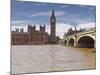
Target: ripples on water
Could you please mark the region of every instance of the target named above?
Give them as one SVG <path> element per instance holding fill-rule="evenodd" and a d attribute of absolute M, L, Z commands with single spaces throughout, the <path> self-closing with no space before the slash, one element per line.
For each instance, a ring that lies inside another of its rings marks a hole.
<path fill-rule="evenodd" d="M 29 73 L 40 72 L 57 71 L 65 71 L 72 70 L 89 69 L 95 69 L 96 61 L 96 56 L 95 49 L 83 48 L 75 48 L 69 47 L 58 45 L 32 45 L 30 46 L 12 46 L 12 72 L 13 74 L 22 73 Z"/>

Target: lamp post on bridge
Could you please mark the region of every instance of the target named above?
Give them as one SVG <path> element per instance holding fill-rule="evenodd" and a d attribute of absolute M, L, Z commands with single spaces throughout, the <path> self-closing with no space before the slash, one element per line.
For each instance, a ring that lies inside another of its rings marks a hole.
<path fill-rule="evenodd" d="M 75 25 L 75 30 L 74 34 L 75 38 L 74 43 L 74 47 L 76 47 L 77 43 L 77 34 L 76 36 L 77 30 Z"/>

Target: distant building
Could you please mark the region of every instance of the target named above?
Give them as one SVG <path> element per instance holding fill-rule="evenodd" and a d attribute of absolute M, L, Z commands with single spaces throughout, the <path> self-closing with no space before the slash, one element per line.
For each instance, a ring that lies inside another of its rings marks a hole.
<path fill-rule="evenodd" d="M 81 29 L 81 27 L 79 31 L 78 29 L 77 31 L 76 26 L 74 31 L 72 28 L 69 28 L 68 32 L 63 35 L 70 35 L 80 32 L 87 31 L 85 29 Z"/>
<path fill-rule="evenodd" d="M 51 29 L 51 35 L 48 35 L 47 31 L 46 33 L 45 30 L 45 25 L 43 26 L 40 25 L 40 30 L 36 30 L 36 26 L 34 25 L 35 26 L 29 25 L 28 24 L 27 32 L 23 32 L 25 31 L 22 29 L 18 30 L 20 29 L 16 29 L 16 30 L 11 32 L 11 44 L 14 45 L 35 45 L 39 44 L 37 45 L 42 44 L 46 44 L 50 43 L 53 44 L 57 43 L 58 36 L 57 38 L 56 35 L 56 19 L 55 14 L 53 9 L 52 12 L 50 19 Z"/>

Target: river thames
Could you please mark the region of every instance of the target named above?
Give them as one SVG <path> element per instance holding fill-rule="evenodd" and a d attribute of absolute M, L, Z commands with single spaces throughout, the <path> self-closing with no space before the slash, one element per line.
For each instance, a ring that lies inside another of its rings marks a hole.
<path fill-rule="evenodd" d="M 92 51 L 95 49 L 83 48 L 78 48 L 70 47 L 59 45 L 15 45 L 17 46 L 12 46 L 11 49 L 11 72 L 12 74 L 27 73 L 45 72 L 64 71 L 81 70 L 95 69 L 96 67 L 96 53 Z"/>

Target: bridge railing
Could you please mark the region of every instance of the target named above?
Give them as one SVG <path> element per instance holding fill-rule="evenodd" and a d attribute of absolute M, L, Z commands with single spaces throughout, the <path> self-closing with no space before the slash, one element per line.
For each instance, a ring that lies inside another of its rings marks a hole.
<path fill-rule="evenodd" d="M 69 36 L 74 36 L 76 33 L 76 35 L 85 34 L 83 33 L 87 34 L 85 33 L 95 32 L 96 30 L 96 28 L 87 28 L 86 30 L 78 32 L 68 35 L 64 35 L 64 37 Z"/>

